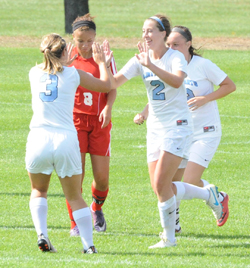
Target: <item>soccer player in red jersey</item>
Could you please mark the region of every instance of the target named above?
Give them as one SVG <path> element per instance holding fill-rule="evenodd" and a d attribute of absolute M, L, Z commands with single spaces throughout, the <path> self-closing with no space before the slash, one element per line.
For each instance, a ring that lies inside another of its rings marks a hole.
<path fill-rule="evenodd" d="M 112 89 L 109 93 L 101 93 L 88 90 L 86 88 L 79 86 L 76 91 L 74 109 L 73 114 L 74 122 L 78 135 L 82 161 L 82 180 L 84 179 L 85 163 L 86 154 L 89 153 L 91 160 L 94 179 L 92 185 L 92 193 L 93 201 L 90 207 L 94 222 L 94 226 L 97 232 L 101 232 L 106 230 L 106 222 L 103 214 L 102 207 L 109 191 L 109 171 L 111 131 L 112 126 L 111 117 L 112 106 L 116 97 L 116 89 Z M 75 68 L 83 70 L 93 75 L 94 77 L 99 78 L 100 74 L 99 69 L 92 56 L 92 45 L 95 40 L 96 34 L 96 26 L 93 20 L 94 18 L 89 14 L 77 18 L 73 23 L 73 36 L 75 47 L 72 51 L 73 55 L 77 54 L 76 58 L 72 64 Z M 79 236 L 78 228 L 73 218 L 71 209 L 67 201 L 66 201 L 71 221 L 71 227 L 70 236 Z M 113 58 L 109 67 L 115 75 L 117 69 Z"/>

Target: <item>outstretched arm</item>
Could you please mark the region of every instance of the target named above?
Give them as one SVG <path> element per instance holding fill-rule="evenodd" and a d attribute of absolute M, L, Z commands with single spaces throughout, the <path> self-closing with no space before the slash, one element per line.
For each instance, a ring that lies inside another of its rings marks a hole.
<path fill-rule="evenodd" d="M 109 92 L 111 89 L 111 85 L 107 68 L 103 48 L 97 43 L 93 43 L 92 48 L 93 53 L 93 57 L 95 61 L 99 66 L 100 74 L 100 79 L 98 79 L 87 73 L 81 70 L 77 70 L 80 76 L 80 85 L 83 87 L 93 91 L 102 92 Z"/>
<path fill-rule="evenodd" d="M 124 75 L 118 72 L 117 74 L 113 75 L 110 68 L 108 68 L 108 71 L 111 83 L 111 87 L 113 88 L 117 88 L 123 84 L 127 81 L 128 81 Z M 103 43 L 103 47 L 106 59 L 107 65 L 108 66 L 110 66 L 110 63 L 113 56 L 113 52 L 110 49 L 109 43 L 106 39 Z"/>
<path fill-rule="evenodd" d="M 182 84 L 186 76 L 186 75 L 183 71 L 178 70 L 173 73 L 168 72 L 158 67 L 151 62 L 149 56 L 149 50 L 145 43 L 143 44 L 142 45 L 139 41 L 137 45 L 140 53 L 141 54 L 136 54 L 136 56 L 138 60 L 141 64 L 149 69 L 155 74 L 163 81 L 169 85 L 175 88 L 179 88 Z"/>

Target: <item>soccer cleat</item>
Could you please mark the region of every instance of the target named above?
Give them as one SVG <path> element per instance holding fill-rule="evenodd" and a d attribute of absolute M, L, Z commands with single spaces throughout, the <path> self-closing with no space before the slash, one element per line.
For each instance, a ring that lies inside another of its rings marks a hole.
<path fill-rule="evenodd" d="M 37 241 L 39 249 L 44 252 L 47 252 L 56 253 L 57 251 L 53 246 L 50 241 L 48 237 L 46 237 L 42 234 L 41 233 L 38 237 L 38 241 Z"/>
<path fill-rule="evenodd" d="M 222 205 L 219 201 L 218 194 L 219 196 L 218 189 L 215 185 L 210 184 L 205 187 L 209 192 L 210 195 L 208 201 L 206 203 L 212 210 L 215 217 L 217 221 L 222 218 L 223 213 L 222 209 Z"/>
<path fill-rule="evenodd" d="M 91 254 L 98 253 L 95 247 L 96 246 L 92 246 L 90 247 L 86 250 L 83 251 L 84 254 Z"/>
<path fill-rule="evenodd" d="M 103 212 L 102 213 L 102 208 L 101 210 L 93 211 L 91 207 L 91 211 L 94 222 L 94 227 L 97 232 L 102 232 L 106 231 L 106 223 Z"/>
<path fill-rule="evenodd" d="M 80 236 L 80 233 L 78 228 L 76 224 L 76 226 L 70 230 L 70 235 L 71 237 L 75 237 Z"/>
<path fill-rule="evenodd" d="M 220 193 L 224 198 L 222 202 L 221 201 L 222 209 L 222 214 L 221 218 L 217 220 L 217 224 L 219 227 L 223 226 L 226 222 L 228 218 L 229 214 L 229 210 L 228 205 L 229 199 L 228 195 L 224 192 L 220 192 Z"/>
<path fill-rule="evenodd" d="M 167 239 L 163 234 L 164 233 L 160 233 L 159 236 L 161 239 L 161 241 L 154 245 L 149 247 L 149 249 L 158 248 L 172 247 L 178 245 L 175 243 L 173 243 L 168 240 Z"/>

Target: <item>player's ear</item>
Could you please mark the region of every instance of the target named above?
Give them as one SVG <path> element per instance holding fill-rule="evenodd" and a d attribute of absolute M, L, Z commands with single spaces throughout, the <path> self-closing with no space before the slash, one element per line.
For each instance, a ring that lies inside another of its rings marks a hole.
<path fill-rule="evenodd" d="M 191 41 L 187 41 L 186 43 L 189 49 L 190 46 L 191 48 L 192 42 Z"/>

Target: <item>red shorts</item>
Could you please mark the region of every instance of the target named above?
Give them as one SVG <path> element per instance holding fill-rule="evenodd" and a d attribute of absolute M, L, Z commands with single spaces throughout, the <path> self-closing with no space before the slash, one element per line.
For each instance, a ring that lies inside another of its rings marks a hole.
<path fill-rule="evenodd" d="M 111 131 L 112 125 L 111 121 L 103 130 L 101 127 L 103 122 L 99 122 L 99 116 L 94 115 L 78 114 L 74 114 L 73 117 L 75 126 L 78 134 L 78 138 L 80 147 L 80 153 L 89 153 L 93 155 L 106 156 L 110 156 L 111 152 Z"/>

